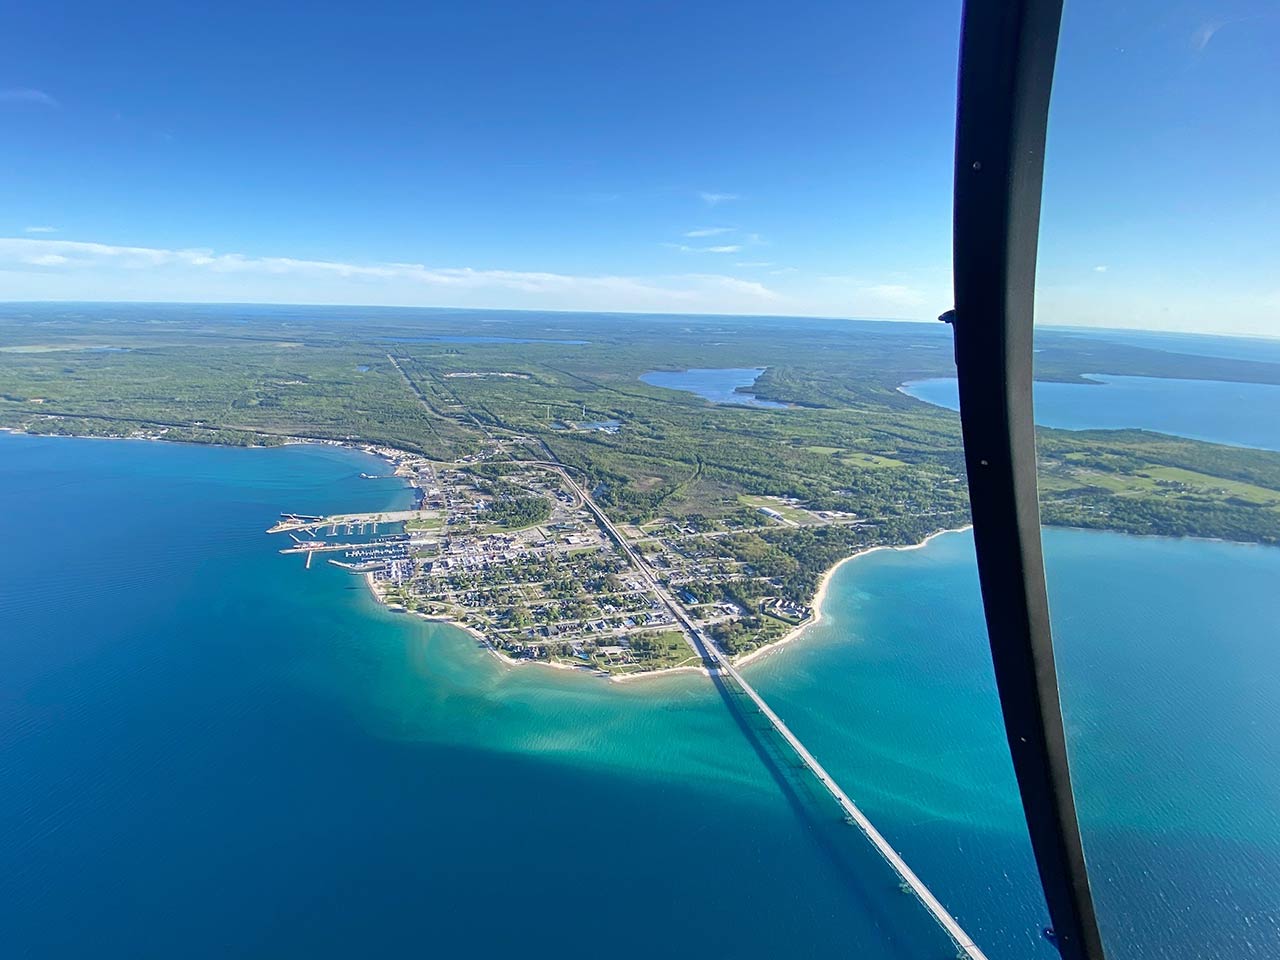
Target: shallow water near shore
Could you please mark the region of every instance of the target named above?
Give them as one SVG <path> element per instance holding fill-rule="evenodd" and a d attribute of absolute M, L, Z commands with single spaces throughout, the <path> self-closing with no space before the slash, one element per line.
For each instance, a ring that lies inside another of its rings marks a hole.
<path fill-rule="evenodd" d="M 321 563 L 309 571 L 262 533 L 280 511 L 376 510 L 403 505 L 409 495 L 391 483 L 359 480 L 377 462 L 353 451 L 315 446 L 257 450 L 0 435 L 0 500 L 11 507 L 9 547 L 0 562 L 0 928 L 16 957 L 456 955 L 595 956 L 951 956 L 874 856 L 858 854 L 832 810 L 769 765 L 706 678 L 686 674 L 615 685 L 581 674 L 500 664 L 462 631 L 381 609 L 358 578 Z M 1048 542 L 1068 712 L 1105 918 L 1119 958 L 1171 957 L 1174 944 L 1196 943 L 1196 956 L 1274 957 L 1280 889 L 1280 762 L 1267 738 L 1276 718 L 1274 631 L 1280 612 L 1261 586 L 1280 576 L 1280 550 L 1052 530 Z M 745 671 L 994 960 L 1051 956 L 1002 741 L 966 534 L 946 534 L 919 551 L 871 553 L 840 568 L 812 634 L 749 665 Z"/>

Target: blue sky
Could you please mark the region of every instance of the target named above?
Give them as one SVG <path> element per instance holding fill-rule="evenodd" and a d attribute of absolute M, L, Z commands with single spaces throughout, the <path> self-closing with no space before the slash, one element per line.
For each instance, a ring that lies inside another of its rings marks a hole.
<path fill-rule="evenodd" d="M 9 12 L 0 45 L 0 298 L 107 299 L 395 304 L 931 318 L 950 305 L 950 190 L 960 3 L 469 2 L 462 4 L 223 4 L 28 4 Z M 1043 322 L 1280 334 L 1280 56 L 1280 19 L 1271 3 L 1068 2 L 1051 130 L 1039 303 Z"/>

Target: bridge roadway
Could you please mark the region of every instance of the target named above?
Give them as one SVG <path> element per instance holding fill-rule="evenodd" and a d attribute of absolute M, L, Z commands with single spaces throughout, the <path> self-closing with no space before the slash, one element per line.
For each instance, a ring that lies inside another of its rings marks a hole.
<path fill-rule="evenodd" d="M 738 672 L 712 643 L 706 642 L 705 646 L 723 673 L 727 673 L 747 695 L 836 801 L 851 821 L 856 824 L 894 871 L 970 960 L 986 960 L 986 956 L 852 800 L 755 690 Z"/>
<path fill-rule="evenodd" d="M 659 582 L 649 566 L 627 541 L 581 486 L 572 479 L 561 464 L 546 463 L 556 469 L 618 545 L 687 632 L 696 652 L 715 663 L 719 672 L 730 677 L 750 699 L 842 809 L 848 819 L 859 828 L 895 873 L 957 945 L 961 955 L 969 960 L 987 960 L 984 953 L 832 777 L 718 648 L 689 617 L 682 607 Z"/>

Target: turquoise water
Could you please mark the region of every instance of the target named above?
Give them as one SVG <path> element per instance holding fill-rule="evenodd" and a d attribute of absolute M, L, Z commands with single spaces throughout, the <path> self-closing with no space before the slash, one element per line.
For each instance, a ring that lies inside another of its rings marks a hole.
<path fill-rule="evenodd" d="M 1092 375 L 1095 384 L 1036 382 L 1034 397 L 1037 424 L 1064 429 L 1143 429 L 1225 444 L 1280 450 L 1280 385 L 1100 375 Z M 902 391 L 918 399 L 954 410 L 959 410 L 958 388 L 956 378 L 938 378 L 904 383 Z"/>
<path fill-rule="evenodd" d="M 684 371 L 651 371 L 641 375 L 640 379 L 649 385 L 693 393 L 713 403 L 744 405 L 771 408 L 786 408 L 786 404 L 757 398 L 749 393 L 737 392 L 737 388 L 752 386 L 766 368 L 692 368 Z"/>
<path fill-rule="evenodd" d="M 1280 746 L 1275 737 L 1279 708 L 1280 550 L 1256 546 L 1066 530 L 1046 530 L 1047 569 L 1066 719 L 1085 839 L 1110 956 L 1121 958 L 1280 958 Z M 801 643 L 785 646 L 750 668 L 763 694 L 994 957 L 1031 956 L 1040 905 L 998 710 L 980 606 L 971 534 L 943 534 L 921 550 L 876 552 L 844 565 L 834 577 L 821 621 Z"/>
<path fill-rule="evenodd" d="M 0 571 L 0 915 L 7 957 L 339 957 L 401 954 L 648 957 L 669 955 L 947 957 L 954 954 L 830 809 L 760 751 L 704 677 L 677 676 L 620 686 L 565 672 L 500 666 L 463 633 L 381 610 L 356 579 L 322 563 L 309 570 L 262 533 L 282 507 L 309 512 L 388 508 L 408 500 L 393 484 L 358 479 L 381 466 L 366 456 L 328 447 L 246 450 L 0 435 L 0 500 L 9 508 Z M 1274 649 L 1280 550 L 1051 530 L 1047 541 L 1070 728 L 1104 919 L 1117 957 L 1271 957 L 1280 941 L 1280 757 L 1272 740 L 1280 689 Z M 746 667 L 766 695 L 995 960 L 1051 956 L 999 726 L 967 534 L 942 536 L 920 551 L 875 553 L 846 564 L 834 577 L 824 620 L 806 637 Z"/>

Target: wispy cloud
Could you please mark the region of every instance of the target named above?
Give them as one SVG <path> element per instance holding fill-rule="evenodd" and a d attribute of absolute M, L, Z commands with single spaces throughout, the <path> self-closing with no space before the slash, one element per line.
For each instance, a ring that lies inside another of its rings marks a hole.
<path fill-rule="evenodd" d="M 715 206 L 725 202 L 739 199 L 739 194 L 702 191 L 698 195 L 703 202 L 710 206 Z"/>
<path fill-rule="evenodd" d="M 853 298 L 875 310 L 918 308 L 928 302 L 928 298 L 922 290 L 902 283 L 869 283 L 860 278 L 844 275 L 821 276 L 822 281 L 847 288 Z"/>
<path fill-rule="evenodd" d="M 376 300 L 381 291 L 391 300 L 424 302 L 426 298 L 455 294 L 515 292 L 537 302 L 605 309 L 683 308 L 688 309 L 748 308 L 752 301 L 776 301 L 779 295 L 762 284 L 712 273 L 684 273 L 644 277 L 613 275 L 578 275 L 549 272 L 430 266 L 411 262 L 357 263 L 217 252 L 201 248 L 166 249 L 27 237 L 0 238 L 0 270 L 13 274 L 54 275 L 61 284 L 74 277 L 87 278 L 75 291 L 102 289 L 114 291 L 122 279 L 130 291 L 210 288 L 211 282 L 225 299 L 245 290 L 259 297 L 262 289 L 281 289 L 283 296 L 297 296 L 291 291 L 321 288 L 350 291 L 352 282 Z M 293 286 L 271 287 L 265 280 L 292 281 Z"/>
<path fill-rule="evenodd" d="M 730 292 L 747 295 L 765 301 L 776 302 L 782 299 L 779 294 L 759 282 L 719 275 L 691 274 L 688 279 L 700 281 Z"/>
<path fill-rule="evenodd" d="M 1191 45 L 1197 52 L 1203 51 L 1215 35 L 1224 25 L 1224 21 L 1210 21 L 1202 24 L 1194 30 L 1191 39 Z"/>
<path fill-rule="evenodd" d="M 700 228 L 688 231 L 683 234 L 684 237 L 693 239 L 700 238 L 704 238 L 721 235 L 732 232 L 732 228 L 728 227 L 709 227 L 705 228 Z"/>
<path fill-rule="evenodd" d="M 58 232 L 58 228 L 46 225 L 34 225 L 23 228 L 25 232 L 31 234 L 49 234 Z"/>
<path fill-rule="evenodd" d="M 44 91 L 32 88 L 2 88 L 0 92 L 0 103 L 29 104 L 53 108 L 57 108 L 61 105 L 56 98 Z"/>
<path fill-rule="evenodd" d="M 689 253 L 704 253 L 725 254 L 738 252 L 742 249 L 741 245 L 730 244 L 724 245 L 700 246 L 693 246 L 685 244 L 666 243 L 662 245 L 682 252 Z"/>
<path fill-rule="evenodd" d="M 1261 19 L 1269 19 L 1277 15 L 1273 10 L 1268 12 L 1223 19 L 1206 21 L 1198 26 L 1192 33 L 1190 40 L 1192 48 L 1198 53 L 1203 52 L 1220 31 L 1226 27 Z"/>
<path fill-rule="evenodd" d="M 1099 273 L 1104 273 L 1108 271 L 1108 265 L 1097 265 L 1093 267 L 1093 271 Z"/>

